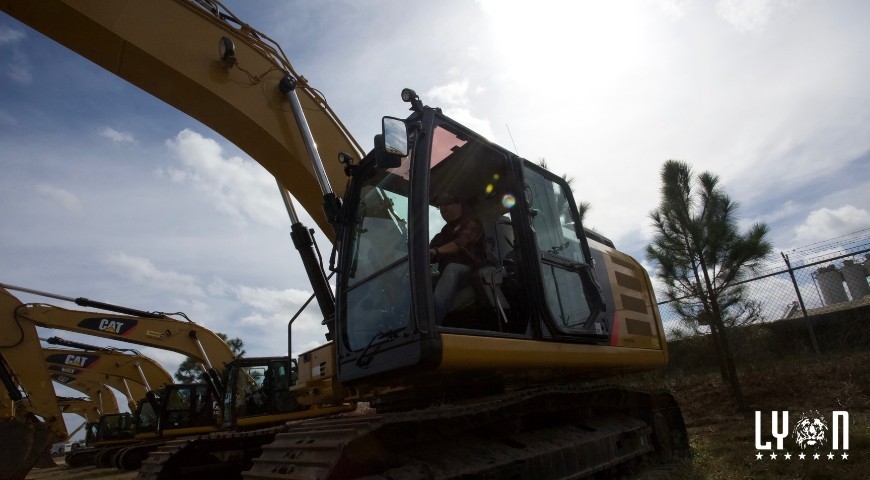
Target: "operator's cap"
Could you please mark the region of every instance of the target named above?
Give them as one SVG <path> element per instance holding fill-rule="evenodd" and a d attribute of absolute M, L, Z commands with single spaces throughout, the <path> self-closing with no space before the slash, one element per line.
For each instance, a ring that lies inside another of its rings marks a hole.
<path fill-rule="evenodd" d="M 437 207 L 458 203 L 461 203 L 461 199 L 457 196 L 453 194 L 447 193 L 437 193 L 433 198 L 433 204 Z"/>

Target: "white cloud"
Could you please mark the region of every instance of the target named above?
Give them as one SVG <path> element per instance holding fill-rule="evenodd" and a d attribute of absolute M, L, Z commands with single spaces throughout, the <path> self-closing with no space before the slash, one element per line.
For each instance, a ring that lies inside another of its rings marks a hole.
<path fill-rule="evenodd" d="M 39 184 L 36 188 L 37 193 L 58 203 L 63 208 L 71 212 L 77 213 L 81 212 L 82 208 L 81 202 L 76 195 L 66 190 L 47 184 Z"/>
<path fill-rule="evenodd" d="M 166 291 L 181 295 L 197 297 L 204 297 L 205 293 L 202 288 L 198 286 L 196 278 L 191 275 L 178 273 L 173 271 L 164 271 L 157 268 L 152 261 L 145 258 L 132 256 L 121 252 L 110 254 L 104 262 L 119 274 L 130 279 L 137 284 L 146 285 L 150 288 Z"/>
<path fill-rule="evenodd" d="M 870 227 L 870 212 L 850 205 L 845 205 L 836 209 L 822 208 L 811 212 L 803 223 L 795 228 L 795 244 L 799 246 L 830 239 Z"/>
<path fill-rule="evenodd" d="M 282 311 L 286 312 L 290 307 L 301 305 L 310 297 L 311 293 L 296 289 L 278 290 L 254 287 L 242 286 L 236 287 L 236 293 L 239 299 L 244 302 L 259 309 L 269 311 Z"/>
<path fill-rule="evenodd" d="M 742 217 L 738 219 L 738 225 L 741 231 L 745 231 L 753 225 L 757 223 L 763 223 L 769 225 L 790 217 L 804 213 L 806 210 L 807 206 L 801 203 L 792 200 L 788 200 L 776 206 L 765 210 L 766 212 L 755 217 L 747 218 Z"/>
<path fill-rule="evenodd" d="M 14 29 L 4 25 L 0 25 L 0 45 L 2 45 L 14 43 L 24 38 L 25 34 L 23 31 Z"/>
<path fill-rule="evenodd" d="M 128 142 L 132 143 L 135 142 L 135 138 L 131 133 L 125 132 L 121 132 L 110 127 L 106 126 L 99 131 L 99 135 L 112 141 L 117 143 Z"/>
<path fill-rule="evenodd" d="M 434 104 L 461 105 L 469 105 L 468 95 L 469 79 L 462 79 L 464 80 L 451 82 L 444 85 L 434 87 L 426 93 L 426 97 Z"/>
<path fill-rule="evenodd" d="M 30 69 L 30 65 L 25 55 L 24 55 L 19 52 L 15 52 L 12 57 L 11 61 L 7 67 L 7 76 L 13 81 L 21 85 L 29 85 L 34 81 Z"/>
<path fill-rule="evenodd" d="M 273 177 L 254 161 L 237 157 L 225 157 L 221 146 L 215 141 L 185 128 L 173 139 L 166 142 L 171 152 L 182 165 L 182 169 L 170 168 L 166 171 L 159 172 L 175 182 L 190 184 L 211 197 L 216 208 L 221 212 L 229 216 L 238 224 L 244 226 L 249 219 L 270 226 L 280 225 L 286 218 L 286 214 L 282 209 L 282 203 L 278 198 L 277 186 Z"/>
<path fill-rule="evenodd" d="M 658 6 L 668 19 L 674 21 L 682 19 L 686 14 L 686 0 L 657 0 L 653 3 Z"/>
<path fill-rule="evenodd" d="M 733 26 L 737 30 L 743 32 L 758 32 L 763 31 L 770 19 L 777 5 L 777 0 L 719 0 L 716 6 L 718 15 Z"/>
<path fill-rule="evenodd" d="M 241 320 L 243 324 L 266 326 L 286 326 L 288 322 L 299 309 L 311 296 L 311 292 L 294 289 L 277 290 L 244 286 L 238 286 L 234 290 L 237 297 L 240 301 L 253 307 L 255 311 Z M 294 332 L 313 332 L 323 330 L 319 320 L 313 313 L 305 312 L 294 322 Z M 316 306 L 316 301 L 312 301 L 310 305 Z"/>
<path fill-rule="evenodd" d="M 471 101 L 469 93 L 470 83 L 469 79 L 458 80 L 434 87 L 424 94 L 427 104 L 440 106 L 447 115 L 492 141 L 495 136 L 489 120 L 481 118 L 472 113 Z M 479 86 L 474 89 L 475 93 L 484 92 L 484 87 Z"/>

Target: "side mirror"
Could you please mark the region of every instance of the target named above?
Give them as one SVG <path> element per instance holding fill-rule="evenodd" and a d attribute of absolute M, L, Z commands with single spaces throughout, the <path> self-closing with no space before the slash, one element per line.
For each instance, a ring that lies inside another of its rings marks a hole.
<path fill-rule="evenodd" d="M 374 152 L 377 167 L 385 169 L 401 167 L 402 158 L 408 154 L 408 144 L 407 127 L 403 120 L 391 117 L 383 117 L 383 129 L 381 134 L 375 136 L 375 148 Z"/>
<path fill-rule="evenodd" d="M 384 117 L 382 121 L 382 131 L 384 138 L 384 152 L 391 155 L 395 155 L 403 157 L 408 155 L 408 131 L 407 126 L 403 120 L 392 117 Z"/>

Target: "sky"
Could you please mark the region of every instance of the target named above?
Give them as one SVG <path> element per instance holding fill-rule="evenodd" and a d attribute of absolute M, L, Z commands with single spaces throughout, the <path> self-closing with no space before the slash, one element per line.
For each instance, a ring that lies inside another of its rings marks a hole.
<path fill-rule="evenodd" d="M 870 227 L 870 3 L 863 1 L 766 0 L 579 2 L 478 0 L 413 3 L 382 0 L 226 2 L 226 6 L 241 19 L 280 43 L 293 65 L 325 98 L 366 151 L 384 115 L 403 117 L 409 112 L 399 96 L 402 87 L 414 88 L 426 105 L 441 107 L 446 114 L 529 160 L 545 159 L 553 172 L 573 177 L 575 197 L 592 205 L 585 224 L 611 238 L 619 248 L 645 263 L 644 250 L 653 235 L 648 214 L 659 204 L 659 169 L 670 158 L 719 175 L 723 189 L 740 204 L 740 224 L 767 223 L 776 253 Z M 186 313 L 193 321 L 244 340 L 248 355 L 283 355 L 287 353 L 286 325 L 312 292 L 289 237 L 290 223 L 273 178 L 245 153 L 213 131 L 0 12 L 0 273 L 0 283 L 150 310 Z M 293 351 L 297 353 L 325 341 L 317 308 L 311 307 L 295 322 Z M 173 373 L 183 358 L 177 354 L 141 348 Z M 21 300 L 78 308 L 60 301 L 14 292 Z M 318 234 L 321 251 L 327 256 L 331 245 Z M 44 332 L 76 340 L 83 337 L 61 332 Z"/>

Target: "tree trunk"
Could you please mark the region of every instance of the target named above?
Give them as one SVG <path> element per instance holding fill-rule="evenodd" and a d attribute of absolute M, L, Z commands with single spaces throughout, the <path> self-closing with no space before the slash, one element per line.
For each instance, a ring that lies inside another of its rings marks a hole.
<path fill-rule="evenodd" d="M 720 370 L 723 375 L 723 379 L 728 386 L 732 397 L 737 407 L 741 410 L 745 409 L 745 403 L 735 365 L 733 355 L 731 351 L 727 331 L 724 324 L 718 300 L 718 293 L 714 288 L 709 276 L 702 254 L 699 259 L 699 264 L 700 270 L 703 275 L 711 311 L 710 322 L 711 332 L 714 332 L 714 326 L 718 334 L 714 336 L 714 340 L 719 345 L 718 351 L 720 363 Z"/>
<path fill-rule="evenodd" d="M 718 336 L 719 349 L 721 350 L 721 356 L 720 360 L 725 362 L 719 367 L 726 373 L 723 377 L 729 387 L 733 399 L 737 407 L 742 410 L 746 407 L 737 373 L 733 355 L 730 348 L 730 342 L 728 338 L 728 333 L 724 325 L 718 312 L 714 315 L 717 326 L 720 333 Z"/>

